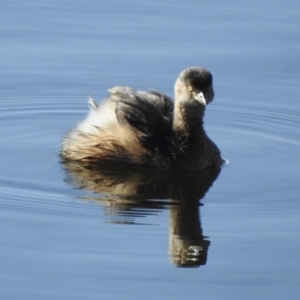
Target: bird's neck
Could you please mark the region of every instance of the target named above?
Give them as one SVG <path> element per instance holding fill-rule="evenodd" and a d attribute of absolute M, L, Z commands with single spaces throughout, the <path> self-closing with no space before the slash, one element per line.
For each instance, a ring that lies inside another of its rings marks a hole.
<path fill-rule="evenodd" d="M 203 119 L 205 107 L 204 106 L 194 105 L 188 105 L 185 101 L 185 103 L 175 101 L 174 113 L 173 124 L 173 130 L 177 132 L 184 132 L 188 133 L 196 129 L 198 130 L 202 128 L 203 124 Z"/>

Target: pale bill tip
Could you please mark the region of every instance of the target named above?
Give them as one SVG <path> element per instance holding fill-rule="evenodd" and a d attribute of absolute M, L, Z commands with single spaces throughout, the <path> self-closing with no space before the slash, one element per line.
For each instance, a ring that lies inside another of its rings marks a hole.
<path fill-rule="evenodd" d="M 201 92 L 197 94 L 196 95 L 196 100 L 197 100 L 202 104 L 206 106 L 206 101 L 204 96 L 202 92 Z"/>

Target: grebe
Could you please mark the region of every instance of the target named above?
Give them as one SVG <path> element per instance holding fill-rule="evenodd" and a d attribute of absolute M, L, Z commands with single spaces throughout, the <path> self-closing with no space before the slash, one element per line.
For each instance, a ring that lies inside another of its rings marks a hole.
<path fill-rule="evenodd" d="M 101 105 L 97 105 L 91 97 L 88 102 L 91 110 L 87 118 L 68 133 L 63 142 L 61 153 L 63 160 L 70 160 L 77 161 L 91 168 L 98 168 L 102 164 L 120 166 L 131 166 L 162 170 L 179 170 L 194 171 L 223 164 L 219 149 L 208 137 L 203 128 L 203 118 L 206 105 L 212 101 L 214 96 L 211 73 L 206 69 L 198 67 L 191 67 L 182 71 L 175 83 L 175 100 L 157 91 L 137 91 L 129 87 L 116 86 L 108 90 L 109 96 Z"/>

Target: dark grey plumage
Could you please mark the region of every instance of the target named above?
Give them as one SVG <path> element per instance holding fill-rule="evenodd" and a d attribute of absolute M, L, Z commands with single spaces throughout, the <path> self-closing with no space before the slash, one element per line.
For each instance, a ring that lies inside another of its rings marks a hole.
<path fill-rule="evenodd" d="M 222 160 L 219 149 L 207 136 L 203 128 L 203 117 L 206 104 L 210 103 L 214 96 L 212 85 L 212 75 L 205 68 L 193 67 L 184 70 L 176 81 L 175 86 L 175 102 L 167 96 L 157 91 L 152 90 L 147 92 L 139 91 L 126 87 L 115 87 L 109 90 L 110 95 L 102 105 L 98 107 L 92 99 L 90 99 L 91 112 L 87 119 L 81 123 L 65 137 L 61 154 L 65 160 L 77 160 L 92 167 L 97 167 L 102 164 L 129 165 L 166 170 L 197 170 L 222 164 Z"/>

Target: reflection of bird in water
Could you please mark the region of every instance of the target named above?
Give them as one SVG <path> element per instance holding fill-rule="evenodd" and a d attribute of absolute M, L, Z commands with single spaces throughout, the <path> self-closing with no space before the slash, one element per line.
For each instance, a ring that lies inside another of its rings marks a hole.
<path fill-rule="evenodd" d="M 169 244 L 169 252 L 171 261 L 178 267 L 196 267 L 206 264 L 208 247 L 209 247 L 210 243 L 203 235 L 198 206 L 199 206 L 198 202 L 195 199 L 187 202 L 183 201 L 178 203 L 178 205 L 170 205 L 170 210 Z"/>
<path fill-rule="evenodd" d="M 204 196 L 218 176 L 220 171 L 220 167 L 209 168 L 198 172 L 157 172 L 142 170 L 132 170 L 128 168 L 113 168 L 89 169 L 74 161 L 67 161 L 62 163 L 68 175 L 67 181 L 80 188 L 103 194 L 106 196 L 87 197 L 86 200 L 91 200 L 104 206 L 107 214 L 111 215 L 111 222 L 115 222 L 123 224 L 136 224 L 134 218 L 139 218 L 166 208 L 170 208 L 169 252 L 171 261 L 177 266 L 184 267 L 195 267 L 206 264 L 207 252 L 210 242 L 203 237 L 200 221 L 199 211 L 200 201 Z"/>
<path fill-rule="evenodd" d="M 219 149 L 207 136 L 203 128 L 203 118 L 206 104 L 210 103 L 213 99 L 214 95 L 212 84 L 212 74 L 204 68 L 192 67 L 182 71 L 175 83 L 175 103 L 166 95 L 156 91 L 142 92 L 126 87 L 115 87 L 109 90 L 110 95 L 103 104 L 99 106 L 90 98 L 91 111 L 87 118 L 68 134 L 64 140 L 61 155 L 64 160 L 71 160 L 78 161 L 87 166 L 91 166 L 108 163 L 119 166 L 124 165 L 130 165 L 162 170 L 198 170 L 213 166 L 217 166 L 223 163 Z"/>

